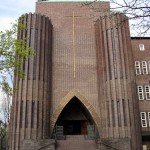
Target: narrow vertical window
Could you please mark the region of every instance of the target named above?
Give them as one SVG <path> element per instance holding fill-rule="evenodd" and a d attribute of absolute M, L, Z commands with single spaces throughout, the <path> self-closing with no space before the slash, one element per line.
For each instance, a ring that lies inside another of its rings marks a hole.
<path fill-rule="evenodd" d="M 111 64 L 110 59 L 111 61 L 110 56 L 110 54 L 109 49 L 110 51 L 109 46 L 109 35 L 108 31 L 109 31 L 108 29 L 106 33 L 107 39 L 107 50 L 108 58 L 108 62 L 109 76 L 110 80 L 112 80 L 112 75 L 111 68 Z"/>
<path fill-rule="evenodd" d="M 146 61 L 142 61 L 142 73 L 144 74 L 148 74 L 147 62 Z"/>
<path fill-rule="evenodd" d="M 24 72 L 25 72 L 26 62 L 25 58 L 23 58 L 23 69 L 22 67 L 23 71 Z M 24 79 L 24 78 L 23 77 L 23 79 Z"/>
<path fill-rule="evenodd" d="M 127 124 L 126 115 L 126 112 L 125 101 L 126 100 L 122 99 L 122 103 L 123 113 L 124 122 L 124 126 L 128 125 Z"/>
<path fill-rule="evenodd" d="M 34 101 L 32 101 L 31 114 L 31 128 L 34 128 Z"/>
<path fill-rule="evenodd" d="M 22 128 L 22 122 L 23 110 L 23 100 L 21 100 L 20 109 L 20 128 Z"/>
<path fill-rule="evenodd" d="M 130 122 L 129 122 L 132 127 L 133 122 L 132 124 L 132 121 L 131 114 L 129 112 L 129 116 Z M 127 111 L 129 111 L 130 107 L 130 100 L 128 98 L 127 104 L 128 102 L 128 107 Z"/>
<path fill-rule="evenodd" d="M 115 39 L 114 35 L 114 31 L 115 30 L 111 29 L 111 36 L 112 44 L 113 58 L 114 72 L 114 78 L 117 79 L 117 68 L 116 55 L 116 51 L 114 37 Z"/>
<path fill-rule="evenodd" d="M 32 57 L 34 56 L 30 56 L 29 55 L 28 62 L 28 79 L 31 80 L 32 70 L 33 69 L 32 66 L 33 62 L 33 58 Z M 31 28 L 30 33 L 30 41 L 29 46 L 33 48 L 34 48 L 34 44 L 33 46 L 34 40 L 34 30 L 35 29 Z M 30 53 L 28 54 L 30 55 Z"/>
<path fill-rule="evenodd" d="M 150 75 L 150 61 L 148 61 L 148 72 Z"/>
<path fill-rule="evenodd" d="M 18 117 L 18 101 L 16 101 L 16 114 L 15 118 L 16 116 L 15 121 L 15 125 L 17 129 Z"/>
<path fill-rule="evenodd" d="M 42 101 L 42 129 L 44 125 L 44 103 Z"/>
<path fill-rule="evenodd" d="M 145 89 L 146 100 L 150 100 L 150 86 L 148 84 L 147 86 L 146 84 Z"/>
<path fill-rule="evenodd" d="M 148 112 L 148 118 L 149 128 L 150 126 L 150 112 Z"/>
<path fill-rule="evenodd" d="M 115 116 L 114 105 L 114 101 L 112 99 L 111 103 L 112 115 L 112 121 L 114 128 L 115 126 Z"/>
<path fill-rule="evenodd" d="M 38 71 L 39 77 L 38 75 L 39 79 L 40 81 L 41 79 L 41 70 L 42 56 L 42 37 L 43 39 L 42 34 L 42 30 L 40 30 L 40 43 L 39 56 L 39 73 Z M 42 19 L 42 18 L 41 17 L 41 19 Z M 41 21 L 42 23 L 42 20 Z"/>
<path fill-rule="evenodd" d="M 108 125 L 110 128 L 110 118 L 109 105 L 109 101 L 106 102 L 107 106 L 107 113 Z"/>
<path fill-rule="evenodd" d="M 138 96 L 139 100 L 144 100 L 143 87 L 144 86 L 139 86 L 137 87 L 138 89 Z"/>
<path fill-rule="evenodd" d="M 121 118 L 120 107 L 120 103 L 121 102 L 117 101 L 117 110 L 118 122 L 118 126 L 121 126 Z"/>
<path fill-rule="evenodd" d="M 135 61 L 135 65 L 136 75 L 140 75 L 141 73 L 140 61 Z"/>
<path fill-rule="evenodd" d="M 37 79 L 36 78 L 36 68 L 37 64 L 36 66 L 37 55 L 35 55 L 33 59 L 33 80 Z M 34 48 L 37 53 L 37 49 L 38 37 L 38 30 L 36 28 L 35 33 L 35 38 L 34 36 L 35 39 L 34 44 Z"/>
<path fill-rule="evenodd" d="M 119 35 L 118 28 L 116 28 L 116 42 L 117 40 L 116 44 L 118 48 L 118 61 L 120 73 L 120 77 L 122 80 L 123 76 L 122 67 L 121 54 L 120 43 L 119 39 Z"/>
<path fill-rule="evenodd" d="M 30 80 L 30 72 L 29 74 L 30 70 L 30 61 L 31 57 L 30 59 L 31 56 L 29 56 L 28 61 L 28 66 L 27 71 L 28 69 L 27 75 L 27 79 Z"/>
<path fill-rule="evenodd" d="M 37 103 L 37 129 L 39 126 L 39 100 Z"/>
<path fill-rule="evenodd" d="M 146 112 L 142 112 L 140 113 L 141 117 L 141 123 L 142 127 L 147 127 L 147 123 Z"/>
<path fill-rule="evenodd" d="M 26 105 L 25 118 L 25 128 L 28 128 L 28 105 L 29 101 L 27 99 L 26 101 Z"/>
<path fill-rule="evenodd" d="M 33 67 L 33 80 L 36 80 L 36 60 L 37 56 L 34 56 Z"/>

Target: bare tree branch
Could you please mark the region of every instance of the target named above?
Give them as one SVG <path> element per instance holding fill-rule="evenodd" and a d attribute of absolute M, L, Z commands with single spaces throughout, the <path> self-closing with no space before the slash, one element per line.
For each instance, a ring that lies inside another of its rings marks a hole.
<path fill-rule="evenodd" d="M 139 34 L 145 36 L 143 35 L 150 36 L 150 17 L 150 0 L 110 0 L 110 9 L 102 9 L 94 8 L 93 6 L 94 6 L 93 3 L 100 1 L 98 0 L 93 0 L 93 2 L 86 2 L 81 6 L 86 6 L 93 10 L 95 9 L 96 12 L 103 12 L 104 16 L 102 17 L 106 17 L 105 13 L 112 15 L 115 15 L 115 13 L 120 13 L 125 14 L 129 18 L 131 30 L 133 31 L 132 29 L 136 30 L 136 35 L 138 36 Z M 92 5 L 92 7 L 90 6 Z"/>

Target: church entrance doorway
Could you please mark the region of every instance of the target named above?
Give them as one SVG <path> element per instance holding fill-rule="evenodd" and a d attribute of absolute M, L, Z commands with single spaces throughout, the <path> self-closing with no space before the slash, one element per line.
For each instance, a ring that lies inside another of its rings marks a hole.
<path fill-rule="evenodd" d="M 64 131 L 64 135 L 74 135 L 87 134 L 87 124 L 86 126 L 87 122 L 86 121 L 76 120 L 71 120 L 67 121 L 64 121 L 63 123 Z M 85 123 L 85 127 L 83 126 Z"/>
<path fill-rule="evenodd" d="M 95 124 L 89 112 L 86 108 L 77 97 L 73 97 L 70 101 L 65 107 L 59 116 L 56 125 L 58 127 L 62 127 L 63 136 L 64 135 L 87 135 L 88 133 L 88 125 L 93 125 Z"/>

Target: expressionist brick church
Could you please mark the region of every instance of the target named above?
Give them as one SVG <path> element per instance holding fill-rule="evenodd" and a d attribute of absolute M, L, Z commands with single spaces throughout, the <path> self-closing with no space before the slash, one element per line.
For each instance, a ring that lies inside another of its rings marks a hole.
<path fill-rule="evenodd" d="M 37 55 L 29 57 L 28 61 L 24 61 L 22 68 L 25 72 L 25 77 L 22 79 L 15 75 L 14 91 L 9 131 L 9 150 L 104 150 L 146 150 L 150 149 L 150 58 L 150 38 L 130 37 L 128 18 L 122 14 L 116 14 L 112 15 L 109 11 L 109 2 L 93 2 L 90 7 L 83 5 L 83 2 L 75 1 L 66 1 L 62 2 L 47 0 L 43 1 L 39 0 L 36 4 L 36 10 L 34 14 L 29 13 L 20 18 L 22 22 L 27 28 L 18 32 L 18 38 L 21 39 L 27 38 L 27 45 L 35 49 Z"/>

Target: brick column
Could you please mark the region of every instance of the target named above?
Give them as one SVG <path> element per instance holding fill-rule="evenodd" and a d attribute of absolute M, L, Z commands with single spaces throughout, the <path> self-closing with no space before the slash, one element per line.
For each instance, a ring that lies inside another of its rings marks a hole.
<path fill-rule="evenodd" d="M 18 32 L 18 39 L 22 39 L 26 38 L 27 45 L 35 50 L 35 56 L 31 55 L 27 61 L 23 60 L 23 64 L 21 67 L 24 71 L 25 75 L 23 79 L 18 77 L 17 74 L 15 78 L 16 80 L 14 85 L 15 91 L 13 99 L 11 120 L 10 127 L 12 130 L 10 142 L 10 150 L 16 150 L 21 149 L 22 144 L 24 139 L 34 139 L 32 140 L 50 138 L 50 119 L 49 115 L 50 111 L 51 91 L 51 80 L 52 58 L 52 26 L 49 18 L 39 14 L 25 14 L 24 16 L 20 17 L 20 19 L 23 25 L 27 28 Z"/>
<path fill-rule="evenodd" d="M 129 32 L 128 17 L 118 14 L 114 15 L 109 15 L 104 18 L 100 18 L 95 24 L 96 41 L 97 53 L 97 58 L 98 74 L 99 96 L 101 115 L 101 138 L 106 140 L 107 138 L 112 139 L 111 141 L 113 144 L 113 140 L 118 139 L 118 149 L 121 146 L 119 141 L 128 137 L 129 141 L 124 145 L 128 144 L 127 149 L 137 150 L 141 150 L 141 142 L 140 123 L 138 115 L 139 112 L 135 89 L 136 89 L 135 84 L 135 80 L 133 60 L 132 52 L 131 47 L 131 41 Z M 130 141 L 132 146 L 130 148 Z"/>

